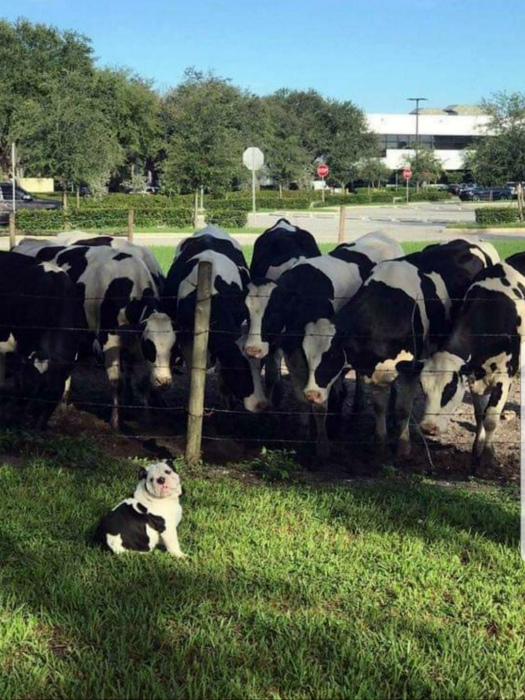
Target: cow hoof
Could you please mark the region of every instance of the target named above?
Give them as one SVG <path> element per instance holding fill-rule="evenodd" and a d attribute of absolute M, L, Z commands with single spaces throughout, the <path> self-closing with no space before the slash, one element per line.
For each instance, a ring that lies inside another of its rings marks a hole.
<path fill-rule="evenodd" d="M 328 459 L 330 455 L 330 446 L 328 442 L 321 442 L 316 444 L 316 456 L 321 459 Z"/>
<path fill-rule="evenodd" d="M 397 448 L 397 457 L 402 459 L 410 457 L 411 452 L 411 446 L 410 442 L 406 441 L 399 441 Z"/>
<path fill-rule="evenodd" d="M 481 469 L 486 470 L 493 470 L 499 468 L 499 462 L 496 455 L 494 450 L 491 448 L 486 448 L 481 455 L 479 461 L 479 465 Z"/>

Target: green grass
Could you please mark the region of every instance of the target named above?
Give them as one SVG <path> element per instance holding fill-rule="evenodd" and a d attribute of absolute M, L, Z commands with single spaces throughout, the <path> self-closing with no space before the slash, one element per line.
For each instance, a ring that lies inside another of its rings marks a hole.
<path fill-rule="evenodd" d="M 3 533 L 0 543 L 0 697 L 5 698 L 329 698 L 524 697 L 525 579 L 519 555 L 518 498 L 516 492 L 494 487 L 443 488 L 439 484 L 398 479 L 317 487 L 296 483 L 277 486 L 263 482 L 246 483 L 211 467 L 191 472 L 179 467 L 187 494 L 179 540 L 191 559 L 181 563 L 164 554 L 115 556 L 91 547 L 87 539 L 99 516 L 126 495 L 135 485 L 136 464 L 108 460 L 94 446 L 90 457 L 69 444 L 70 465 L 63 446 L 56 456 L 49 444 L 23 465 L 0 467 L 0 511 Z"/>
<path fill-rule="evenodd" d="M 525 230 L 525 222 L 511 222 L 500 224 L 494 224 L 486 225 L 473 222 L 458 222 L 453 224 L 447 224 L 445 228 L 452 229 L 456 229 L 477 230 L 482 231 L 488 229 L 506 229 L 508 228 L 521 230 Z"/>
<path fill-rule="evenodd" d="M 498 251 L 503 260 L 504 259 L 517 252 L 525 251 L 525 241 L 498 241 L 491 241 Z M 158 259 L 163 269 L 167 272 L 173 260 L 174 254 L 174 247 L 170 246 L 151 246 L 151 248 Z M 413 241 L 409 241 L 401 244 L 406 254 L 420 250 L 427 246 L 431 242 Z M 320 243 L 319 246 L 322 253 L 329 253 L 336 245 L 335 243 Z M 253 246 L 243 245 L 243 251 L 249 264 L 253 253 Z"/>

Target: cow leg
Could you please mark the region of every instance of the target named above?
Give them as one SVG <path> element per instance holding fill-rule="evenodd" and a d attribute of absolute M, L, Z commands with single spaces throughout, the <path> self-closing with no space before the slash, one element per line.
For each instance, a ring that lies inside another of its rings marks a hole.
<path fill-rule="evenodd" d="M 376 422 L 375 432 L 376 444 L 375 449 L 378 457 L 382 458 L 386 456 L 387 436 L 387 425 L 386 421 L 390 392 L 390 385 L 372 385 L 371 390 L 371 396 Z"/>
<path fill-rule="evenodd" d="M 396 415 L 398 435 L 398 443 L 397 452 L 400 457 L 405 457 L 409 456 L 411 451 L 409 423 L 412 412 L 413 404 L 419 381 L 417 379 L 413 380 L 404 378 L 400 378 L 398 382 L 396 400 Z"/>
<path fill-rule="evenodd" d="M 482 451 L 480 461 L 480 465 L 485 468 L 495 468 L 498 464 L 494 444 L 493 444 L 495 433 L 499 423 L 501 413 L 506 403 L 511 383 L 510 378 L 501 376 L 493 388 L 485 412 L 483 420 L 483 425 L 485 432 L 485 444 Z"/>
<path fill-rule="evenodd" d="M 6 364 L 6 358 L 5 354 L 1 353 L 0 354 L 0 388 L 3 388 L 5 386 Z"/>
<path fill-rule="evenodd" d="M 112 394 L 112 410 L 110 423 L 112 428 L 118 432 L 120 422 L 119 409 L 119 398 L 121 386 L 121 378 L 120 345 L 120 339 L 118 335 L 114 334 L 108 334 L 107 340 L 103 346 L 104 363 Z"/>
<path fill-rule="evenodd" d="M 359 414 L 363 409 L 364 405 L 365 393 L 364 382 L 361 373 L 356 371 L 355 376 L 355 389 L 353 402 L 352 409 L 352 413 L 354 416 Z"/>
<path fill-rule="evenodd" d="M 474 408 L 476 424 L 476 435 L 472 452 L 472 463 L 471 470 L 474 474 L 475 469 L 479 464 L 481 455 L 484 449 L 486 437 L 485 429 L 483 423 L 485 412 L 489 401 L 490 393 L 482 394 L 471 392 Z"/>
<path fill-rule="evenodd" d="M 289 371 L 294 393 L 299 403 L 300 413 L 299 418 L 301 433 L 305 438 L 309 438 L 309 429 L 310 409 L 312 404 L 305 399 L 303 392 L 308 380 L 308 366 L 300 350 L 296 351 L 290 356 L 285 356 L 285 360 Z"/>
<path fill-rule="evenodd" d="M 282 397 L 281 372 L 281 359 L 282 355 L 280 350 L 276 350 L 270 352 L 265 362 L 265 379 L 266 393 L 272 405 L 276 407 L 280 404 Z"/>
<path fill-rule="evenodd" d="M 322 459 L 328 459 L 330 451 L 328 436 L 326 428 L 327 416 L 327 403 L 321 404 L 312 404 L 311 408 L 314 416 L 316 427 L 316 456 Z"/>

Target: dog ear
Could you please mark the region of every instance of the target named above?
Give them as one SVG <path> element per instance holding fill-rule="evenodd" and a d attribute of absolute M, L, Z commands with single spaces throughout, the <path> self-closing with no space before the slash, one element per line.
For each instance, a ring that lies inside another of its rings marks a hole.
<path fill-rule="evenodd" d="M 139 471 L 138 476 L 139 481 L 147 478 L 147 471 L 145 468 L 141 468 Z"/>

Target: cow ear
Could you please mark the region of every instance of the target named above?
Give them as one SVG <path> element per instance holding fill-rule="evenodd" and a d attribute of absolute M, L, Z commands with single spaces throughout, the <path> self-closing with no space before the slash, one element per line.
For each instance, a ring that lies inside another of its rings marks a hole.
<path fill-rule="evenodd" d="M 424 361 L 401 361 L 396 364 L 396 368 L 397 372 L 404 376 L 411 377 L 415 377 L 420 375 L 424 367 Z"/>
<path fill-rule="evenodd" d="M 147 471 L 145 468 L 141 468 L 138 473 L 138 477 L 139 481 L 140 481 L 147 478 Z"/>

